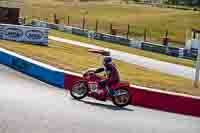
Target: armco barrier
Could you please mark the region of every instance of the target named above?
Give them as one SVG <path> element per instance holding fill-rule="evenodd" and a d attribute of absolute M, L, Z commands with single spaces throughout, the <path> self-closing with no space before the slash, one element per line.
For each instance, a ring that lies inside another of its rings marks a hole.
<path fill-rule="evenodd" d="M 136 40 L 131 39 L 130 42 L 130 43 L 129 47 L 141 49 L 142 45 L 142 41 Z"/>
<path fill-rule="evenodd" d="M 182 58 L 184 57 L 184 50 L 186 49 L 182 48 L 179 48 L 179 57 Z"/>
<path fill-rule="evenodd" d="M 164 91 L 157 90 L 131 85 L 129 88 L 129 90 L 132 95 L 132 99 L 131 104 L 133 105 L 145 107 L 149 108 L 154 109 L 171 112 L 189 115 L 200 117 L 200 97 L 191 96 L 182 94 L 175 93 Z M 82 79 L 82 76 L 79 74 L 74 73 L 70 73 L 66 72 L 65 75 L 65 85 L 64 85 L 66 89 L 70 89 L 75 82 Z"/>
<path fill-rule="evenodd" d="M 32 26 L 37 27 L 49 28 L 49 25 L 52 25 L 48 23 L 43 21 L 34 20 L 31 22 Z"/>
<path fill-rule="evenodd" d="M 57 30 L 66 32 L 74 34 L 83 36 L 88 37 L 99 40 L 101 40 L 109 42 L 117 43 L 128 46 L 130 45 L 130 40 L 124 37 L 120 36 L 116 36 L 108 34 L 102 33 L 97 33 L 93 31 L 89 31 L 86 29 L 76 28 L 78 27 L 65 26 L 61 24 L 56 24 L 48 23 L 43 21 L 33 20 L 32 23 L 33 26 L 36 27 L 40 27 L 49 28 Z"/>
<path fill-rule="evenodd" d="M 168 47 L 167 51 L 167 55 L 178 57 L 179 57 L 179 48 L 169 47 Z"/>
<path fill-rule="evenodd" d="M 80 35 L 83 36 L 88 37 L 88 30 L 80 29 L 82 28 L 77 28 L 73 27 L 72 30 L 72 34 Z"/>
<path fill-rule="evenodd" d="M 58 30 L 59 29 L 59 25 L 57 24 L 48 24 L 47 27 L 53 29 Z M 36 26 L 38 25 L 34 25 L 32 26 Z"/>
<path fill-rule="evenodd" d="M 92 38 L 99 40 L 107 41 L 108 42 L 117 43 L 128 46 L 130 45 L 130 40 L 124 37 L 120 36 L 116 36 L 108 34 L 102 33 L 97 33 L 95 31 L 93 36 L 95 36 Z"/>
<path fill-rule="evenodd" d="M 40 80 L 56 86 L 59 87 L 64 88 L 64 72 L 60 70 L 44 64 L 25 57 L 14 53 L 1 48 L 0 49 L 0 63 L 11 67 L 17 70 L 27 74 Z"/>
<path fill-rule="evenodd" d="M 108 34 L 102 33 L 97 33 L 94 31 L 84 30 L 80 28 L 68 26 L 66 26 L 62 24 L 55 24 L 49 23 L 42 21 L 37 20 L 33 20 L 32 22 L 32 26 L 39 27 L 49 28 L 65 32 L 78 35 L 84 36 L 90 38 L 104 41 L 121 44 L 127 46 L 135 48 L 137 48 L 149 51 L 165 54 L 167 54 L 171 56 L 179 57 L 181 58 L 192 59 L 196 58 L 196 56 L 195 52 L 191 51 L 189 51 L 190 54 L 183 49 L 185 48 L 178 48 L 172 47 L 166 48 L 166 46 L 155 44 L 149 42 L 139 41 L 141 40 L 127 39 L 126 37 L 120 36 L 116 36 Z M 0 38 L 1 36 L 1 30 L 0 32 Z"/>
<path fill-rule="evenodd" d="M 66 26 L 64 28 L 64 32 L 71 33 L 72 35 L 72 28 L 74 27 Z"/>
<path fill-rule="evenodd" d="M 102 33 L 97 33 L 93 31 L 84 30 L 76 27 L 67 26 L 60 24 L 55 24 L 49 23 L 42 21 L 37 20 L 33 20 L 32 22 L 32 26 L 37 27 L 41 27 L 54 29 L 65 32 L 83 36 L 94 39 L 101 40 L 109 42 L 116 43 L 131 47 L 136 48 L 143 49 L 149 51 L 165 54 L 167 54 L 171 56 L 179 57 L 181 58 L 192 59 L 196 58 L 196 56 L 195 52 L 191 51 L 188 52 L 188 51 L 183 48 L 175 48 L 171 47 L 167 49 L 165 46 L 151 43 L 149 42 L 144 42 L 139 40 L 129 39 L 125 38 L 127 37 L 120 36 L 116 36 L 108 34 Z M 0 39 L 1 37 L 1 29 L 0 31 Z"/>
<path fill-rule="evenodd" d="M 195 59 L 197 57 L 193 57 L 192 54 L 191 50 L 185 49 L 184 48 L 183 56 L 184 58 L 189 59 Z"/>
<path fill-rule="evenodd" d="M 147 42 L 143 42 L 142 45 L 141 49 L 142 48 L 144 50 L 155 52 L 165 54 L 166 52 L 166 47 L 161 45 L 157 45 L 152 43 Z"/>
<path fill-rule="evenodd" d="M 191 53 L 192 57 L 197 57 L 198 53 L 198 50 L 193 48 L 191 48 Z"/>

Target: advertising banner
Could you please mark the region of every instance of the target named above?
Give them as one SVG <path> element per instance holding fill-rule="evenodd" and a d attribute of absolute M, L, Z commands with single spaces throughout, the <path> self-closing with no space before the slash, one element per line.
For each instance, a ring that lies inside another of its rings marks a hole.
<path fill-rule="evenodd" d="M 35 27 L 25 26 L 17 25 L 1 24 L 0 25 L 0 39 L 10 40 L 24 42 L 29 42 L 34 44 L 38 44 L 47 45 L 48 43 L 48 30 L 47 28 Z"/>
<path fill-rule="evenodd" d="M 178 57 L 179 55 L 179 48 L 169 47 L 168 46 L 167 53 L 167 54 L 173 56 Z"/>
<path fill-rule="evenodd" d="M 59 29 L 58 26 L 59 28 L 58 24 L 54 24 L 50 23 L 49 25 L 48 23 L 48 28 L 58 30 Z M 41 27 L 43 26 L 38 26 Z"/>
<path fill-rule="evenodd" d="M 88 31 L 88 38 L 90 38 L 94 39 L 95 35 L 95 31 Z"/>
<path fill-rule="evenodd" d="M 47 22 L 35 20 L 32 20 L 32 26 L 37 27 L 49 28 L 49 25 L 51 25 Z"/>
<path fill-rule="evenodd" d="M 72 33 L 72 29 L 73 27 L 68 26 L 64 26 L 64 32 L 71 33 Z"/>
<path fill-rule="evenodd" d="M 3 32 L 4 26 L 2 25 L 0 25 L 0 39 L 3 39 L 3 35 L 4 31 Z"/>
<path fill-rule="evenodd" d="M 124 37 L 120 36 L 116 36 L 108 34 L 98 33 L 94 33 L 93 36 L 95 39 L 106 41 L 110 42 L 117 43 L 124 45 L 129 46 L 130 42 L 130 40 Z"/>
<path fill-rule="evenodd" d="M 179 48 L 179 57 L 184 57 L 184 48 Z"/>
<path fill-rule="evenodd" d="M 142 45 L 142 49 L 145 50 L 154 52 L 166 54 L 166 47 L 164 46 L 151 43 L 147 42 L 143 42 Z"/>
<path fill-rule="evenodd" d="M 142 41 L 135 40 L 131 39 L 130 41 L 130 45 L 129 46 L 133 48 L 137 48 L 141 49 L 142 45 Z"/>

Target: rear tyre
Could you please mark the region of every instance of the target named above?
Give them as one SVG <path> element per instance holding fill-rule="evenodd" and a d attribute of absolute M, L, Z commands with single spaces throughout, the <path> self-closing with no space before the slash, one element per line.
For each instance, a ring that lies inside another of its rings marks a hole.
<path fill-rule="evenodd" d="M 85 98 L 86 97 L 88 93 L 88 89 L 86 85 L 85 81 L 79 81 L 75 83 L 72 87 L 70 91 L 71 96 L 75 99 L 79 100 Z"/>
<path fill-rule="evenodd" d="M 120 89 L 115 90 L 117 94 L 124 93 L 126 94 L 119 96 L 113 96 L 112 99 L 113 104 L 114 104 L 119 107 L 123 107 L 129 105 L 131 100 L 131 96 L 128 90 L 129 89 L 122 88 L 118 88 Z"/>

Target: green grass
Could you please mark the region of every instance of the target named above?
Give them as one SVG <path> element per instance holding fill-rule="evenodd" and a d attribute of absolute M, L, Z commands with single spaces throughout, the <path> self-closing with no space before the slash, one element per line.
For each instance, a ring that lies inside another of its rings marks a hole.
<path fill-rule="evenodd" d="M 39 17 L 42 19 L 49 18 L 49 21 L 52 21 L 54 12 L 58 15 L 58 17 L 62 19 L 61 23 L 64 22 L 63 18 L 68 16 L 72 16 L 71 23 L 75 23 L 80 25 L 81 21 L 81 16 L 86 13 L 87 25 L 88 28 L 93 29 L 95 26 L 95 20 L 98 19 L 99 21 L 99 29 L 104 32 L 109 32 L 109 24 L 113 23 L 114 27 L 118 28 L 120 32 L 121 31 L 126 32 L 127 28 L 127 24 L 131 24 L 131 31 L 135 33 L 141 33 L 146 27 L 148 30 L 148 39 L 154 41 L 160 41 L 164 35 L 166 29 L 169 29 L 169 35 L 172 40 L 184 42 L 185 40 L 185 34 L 186 30 L 190 30 L 192 28 L 200 28 L 200 13 L 198 12 L 172 9 L 153 7 L 148 6 L 144 5 L 140 5 L 134 4 L 130 5 L 122 4 L 124 5 L 116 4 L 109 4 L 105 2 L 100 3 L 86 3 L 74 4 L 66 3 L 61 0 L 42 0 L 38 1 L 32 0 L 26 0 L 24 8 L 22 8 L 22 16 L 30 16 Z"/>
<path fill-rule="evenodd" d="M 64 38 L 69 39 L 75 40 L 87 43 L 93 44 L 104 47 L 109 48 L 126 52 L 133 54 L 142 56 L 158 60 L 168 62 L 182 65 L 191 67 L 195 66 L 192 64 L 195 63 L 191 60 L 183 59 L 170 56 L 164 55 L 165 54 L 154 53 L 138 49 L 134 48 L 130 48 L 126 46 L 123 46 L 118 44 L 110 43 L 102 41 L 90 39 L 85 37 L 74 35 L 62 32 L 56 31 L 57 30 L 52 30 L 48 33 L 51 35 Z"/>
<path fill-rule="evenodd" d="M 45 63 L 67 70 L 70 70 L 76 72 L 80 72 L 88 68 L 92 67 L 96 67 L 100 66 L 101 60 L 100 62 L 101 57 L 95 54 L 88 53 L 86 48 L 79 47 L 68 44 L 60 43 L 52 41 L 49 42 L 49 47 L 27 44 L 15 42 L 0 40 L 0 47 L 13 51 L 26 56 Z M 173 76 L 150 70 L 134 65 L 115 60 L 115 62 L 119 69 L 122 79 L 130 82 L 134 84 L 147 87 L 151 87 L 164 90 L 183 93 L 200 96 L 200 90 L 192 87 L 192 80 L 186 79 L 181 77 Z"/>

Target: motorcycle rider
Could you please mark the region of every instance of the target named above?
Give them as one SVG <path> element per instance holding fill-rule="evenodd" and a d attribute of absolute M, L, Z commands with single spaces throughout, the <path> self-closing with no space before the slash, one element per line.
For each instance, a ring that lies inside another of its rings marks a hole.
<path fill-rule="evenodd" d="M 100 85 L 104 88 L 108 89 L 110 95 L 113 95 L 111 96 L 115 95 L 115 93 L 112 89 L 111 91 L 111 85 L 116 83 L 120 82 L 119 72 L 118 71 L 115 65 L 115 64 L 112 63 L 112 58 L 110 56 L 106 56 L 105 58 L 104 56 L 103 62 L 103 66 L 105 66 L 97 69 L 96 69 L 95 73 L 100 73 L 105 71 L 106 73 L 107 79 L 104 79 L 99 82 Z"/>

